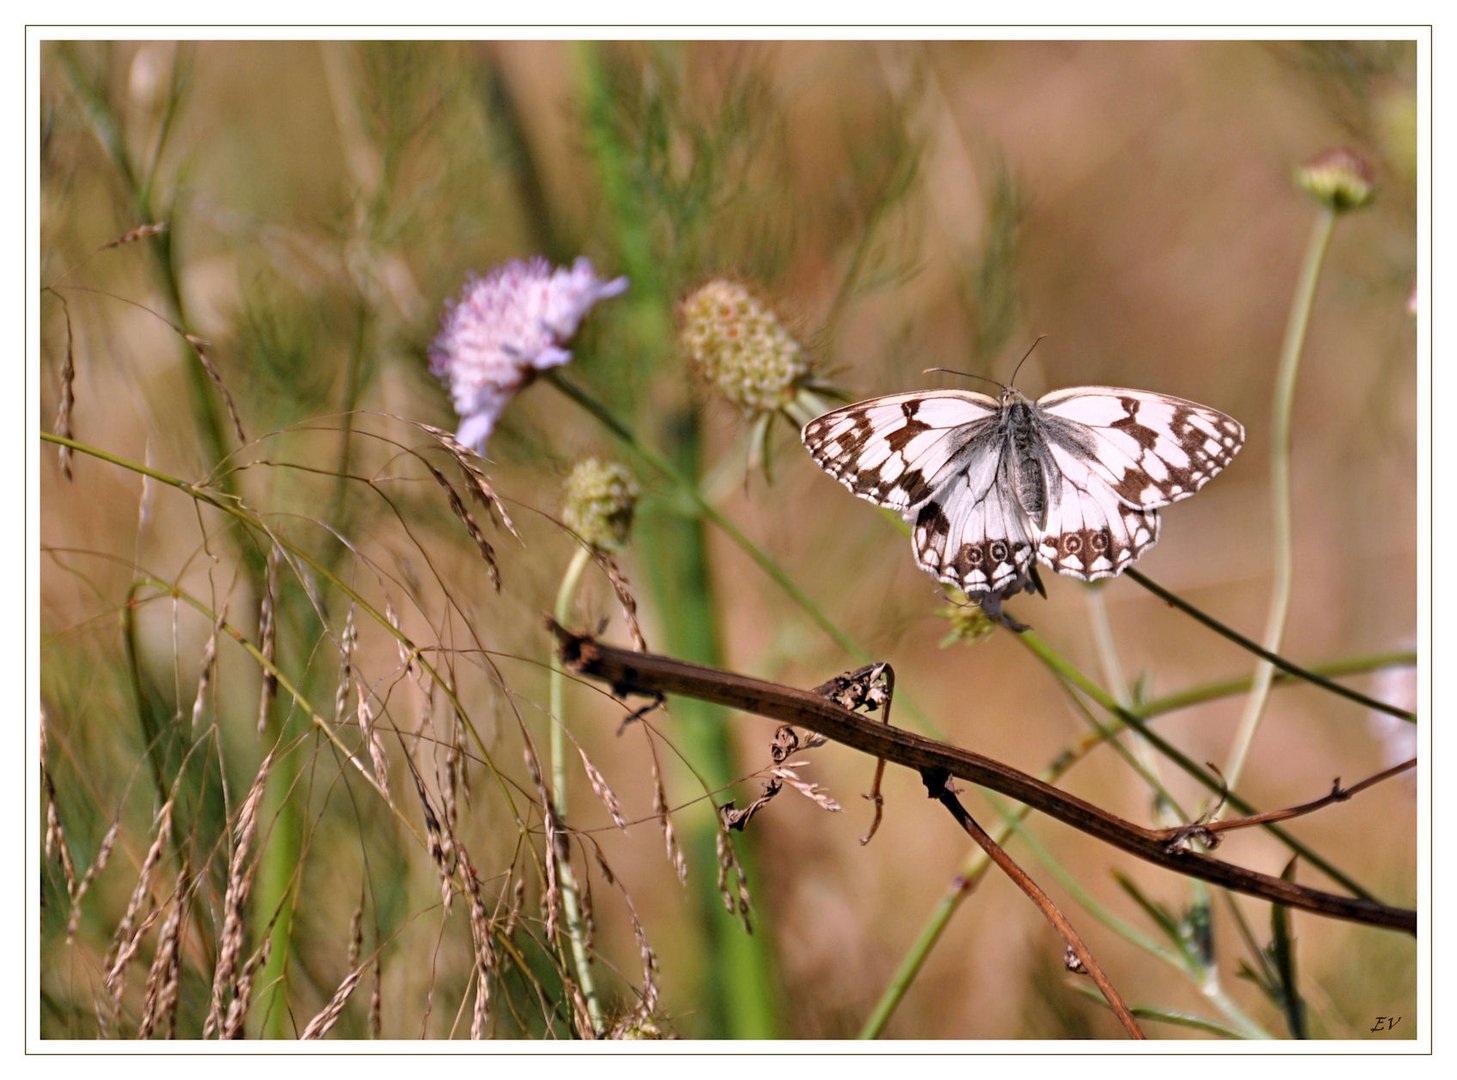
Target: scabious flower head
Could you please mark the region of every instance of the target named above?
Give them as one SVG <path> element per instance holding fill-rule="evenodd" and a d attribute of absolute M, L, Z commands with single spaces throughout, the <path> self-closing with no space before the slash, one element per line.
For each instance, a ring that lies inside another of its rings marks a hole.
<path fill-rule="evenodd" d="M 1371 202 L 1376 192 L 1374 173 L 1367 161 L 1348 149 L 1339 148 L 1326 150 L 1295 171 L 1296 182 L 1306 192 L 1335 211 L 1342 212 L 1361 208 Z"/>
<path fill-rule="evenodd" d="M 529 260 L 513 260 L 480 277 L 471 274 L 459 297 L 447 303 L 440 329 L 429 350 L 431 371 L 448 384 L 455 409 L 463 420 L 456 439 L 481 452 L 506 404 L 540 372 L 567 363 L 572 356 L 565 347 L 595 303 L 623 293 L 629 285 L 624 277 L 605 282 L 597 276 L 589 260 L 579 257 L 571 268 L 553 268 L 544 258 L 536 257 Z"/>
<path fill-rule="evenodd" d="M 612 551 L 622 548 L 626 543 L 640 490 L 632 474 L 624 465 L 587 458 L 577 463 L 565 482 L 564 522 L 588 545 L 601 551 Z"/>
<path fill-rule="evenodd" d="M 770 413 L 787 407 L 809 375 L 809 364 L 799 343 L 790 336 L 774 313 L 739 282 L 712 279 L 687 296 L 680 305 L 680 345 L 704 379 L 745 412 Z"/>

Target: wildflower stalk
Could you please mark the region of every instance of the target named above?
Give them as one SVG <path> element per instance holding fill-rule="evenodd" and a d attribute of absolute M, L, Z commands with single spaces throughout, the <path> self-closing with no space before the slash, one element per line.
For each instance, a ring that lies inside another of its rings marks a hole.
<path fill-rule="evenodd" d="M 556 860 L 561 884 L 566 927 L 579 985 L 586 1003 L 594 1035 L 600 1035 L 604 1029 L 603 1012 L 596 992 L 579 898 L 579 890 L 564 838 L 562 850 L 547 853 Z M 564 727 L 565 723 L 564 702 L 565 672 L 555 650 L 551 649 L 549 687 L 549 741 L 552 784 L 551 796 L 557 821 L 565 823 L 568 806 Z M 583 573 L 591 557 L 590 548 L 580 544 L 568 565 L 557 594 L 554 615 L 559 625 L 568 625 L 572 605 Z"/>
<path fill-rule="evenodd" d="M 1289 610 L 1294 568 L 1290 470 L 1292 420 L 1296 379 L 1316 290 L 1338 212 L 1334 205 L 1321 207 L 1310 238 L 1293 299 L 1277 371 L 1272 408 L 1271 441 L 1271 487 L 1274 554 L 1273 586 L 1262 644 L 1267 651 L 1276 652 L 1280 648 Z M 1262 659 L 1255 668 L 1253 683 L 1224 773 L 1231 788 L 1238 784 L 1262 716 L 1275 670 L 1270 662 Z"/>
<path fill-rule="evenodd" d="M 620 105 L 600 43 L 578 43 L 573 52 L 587 138 L 618 257 L 633 286 L 623 306 L 624 358 L 632 361 L 631 378 L 642 379 L 672 351 L 672 283 L 658 248 L 657 203 L 644 197 L 637 151 L 615 122 Z M 693 405 L 684 404 L 654 418 L 667 453 L 640 455 L 653 468 L 667 475 L 694 500 L 695 512 L 687 517 L 651 502 L 644 506 L 636 536 L 670 652 L 707 665 L 722 662 L 709 567 L 705 518 L 717 519 L 698 492 L 702 469 L 699 417 Z M 780 1033 L 777 962 L 766 934 L 747 935 L 736 922 L 725 918 L 713 881 L 704 879 L 695 891 L 708 941 L 703 973 L 709 1034 L 738 1038 L 774 1038 Z M 684 698 L 675 704 L 674 716 L 686 753 L 715 791 L 738 776 L 722 708 Z M 716 864 L 717 818 L 696 824 L 688 839 L 695 863 L 703 867 Z M 750 841 L 742 835 L 734 840 L 750 884 L 756 879 Z M 636 451 L 643 448 L 631 436 L 623 440 Z M 621 427 L 613 416 L 609 428 L 621 436 Z"/>

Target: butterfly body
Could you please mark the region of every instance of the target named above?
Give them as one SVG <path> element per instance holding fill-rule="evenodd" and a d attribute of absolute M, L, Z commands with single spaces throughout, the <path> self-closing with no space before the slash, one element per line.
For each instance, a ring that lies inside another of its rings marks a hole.
<path fill-rule="evenodd" d="M 1118 574 L 1158 540 L 1158 508 L 1191 495 L 1230 462 L 1243 443 L 1243 427 L 1222 412 L 1180 398 L 1117 387 L 1090 386 L 1055 391 L 1033 401 L 1010 386 L 997 398 L 965 390 L 935 390 L 875 397 L 825 414 L 806 425 L 801 437 L 818 464 L 859 497 L 897 511 L 910 523 L 917 561 L 922 568 L 974 598 L 1008 595 L 1025 584 L 1034 557 L 1061 573 L 1092 581 Z"/>

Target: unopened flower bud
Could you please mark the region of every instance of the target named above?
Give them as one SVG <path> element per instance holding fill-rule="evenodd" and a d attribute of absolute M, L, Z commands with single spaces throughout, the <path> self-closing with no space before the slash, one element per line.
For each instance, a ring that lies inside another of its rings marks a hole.
<path fill-rule="evenodd" d="M 1295 171 L 1296 181 L 1301 188 L 1337 213 L 1361 208 L 1371 202 L 1376 192 L 1374 173 L 1368 162 L 1350 150 L 1339 148 L 1325 151 Z"/>
<path fill-rule="evenodd" d="M 738 282 L 714 279 L 695 290 L 681 302 L 680 345 L 702 377 L 731 402 L 748 412 L 769 413 L 786 408 L 807 376 L 810 368 L 800 344 L 791 337 L 774 312 Z"/>
<path fill-rule="evenodd" d="M 631 472 L 621 464 L 588 458 L 577 463 L 565 482 L 564 523 L 588 545 L 601 551 L 612 551 L 622 548 L 626 543 L 640 490 Z"/>

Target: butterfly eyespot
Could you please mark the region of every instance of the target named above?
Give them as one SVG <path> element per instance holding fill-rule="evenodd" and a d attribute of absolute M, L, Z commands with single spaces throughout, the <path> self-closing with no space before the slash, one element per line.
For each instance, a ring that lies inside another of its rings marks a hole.
<path fill-rule="evenodd" d="M 990 546 L 990 554 L 994 562 L 1004 562 L 1008 560 L 1009 550 L 1005 542 L 999 540 L 993 542 Z"/>
<path fill-rule="evenodd" d="M 983 560 L 983 553 L 980 547 L 972 545 L 968 545 L 964 558 L 971 567 L 979 566 Z"/>
<path fill-rule="evenodd" d="M 1075 554 L 1079 553 L 1082 547 L 1082 541 L 1080 537 L 1076 535 L 1068 535 L 1064 537 L 1063 544 L 1064 550 L 1069 554 Z"/>
<path fill-rule="evenodd" d="M 1090 545 L 1094 552 L 1099 553 L 1105 552 L 1109 546 L 1109 537 L 1106 531 L 1094 534 L 1090 539 Z"/>

